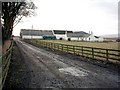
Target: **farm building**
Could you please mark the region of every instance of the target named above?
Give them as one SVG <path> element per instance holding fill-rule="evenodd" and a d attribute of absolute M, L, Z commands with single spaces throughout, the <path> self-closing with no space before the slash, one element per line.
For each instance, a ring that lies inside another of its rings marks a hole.
<path fill-rule="evenodd" d="M 103 41 L 103 38 L 102 37 L 94 36 L 92 33 L 90 34 L 83 31 L 78 31 L 76 32 L 64 30 L 39 30 L 25 29 L 21 29 L 20 35 L 22 39 L 47 39 L 48 40 L 52 39 L 67 40 L 72 40 L 87 41 Z"/>
<path fill-rule="evenodd" d="M 73 40 L 83 40 L 83 36 L 88 33 L 81 31 L 78 32 L 68 33 L 67 34 L 68 39 Z"/>
<path fill-rule="evenodd" d="M 103 40 L 103 38 L 101 37 L 95 36 L 92 34 L 86 34 L 83 36 L 83 40 L 86 41 L 95 41 L 102 42 Z"/>
<path fill-rule="evenodd" d="M 20 36 L 22 39 L 56 39 L 56 38 L 53 34 L 52 30 L 37 30 L 25 29 L 21 29 Z"/>
<path fill-rule="evenodd" d="M 92 34 L 87 33 L 83 31 L 78 31 L 80 32 L 67 33 L 67 35 L 68 39 L 73 40 L 87 41 L 100 41 L 98 42 L 103 41 L 103 38 L 101 37 L 95 36 Z"/>
<path fill-rule="evenodd" d="M 65 30 L 53 30 L 53 33 L 55 37 L 56 35 L 56 39 L 63 40 L 67 40 L 67 31 Z"/>

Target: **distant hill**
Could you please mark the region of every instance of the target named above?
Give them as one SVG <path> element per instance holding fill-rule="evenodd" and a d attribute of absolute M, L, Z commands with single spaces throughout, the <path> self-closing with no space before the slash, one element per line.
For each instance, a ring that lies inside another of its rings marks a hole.
<path fill-rule="evenodd" d="M 117 34 L 107 34 L 105 35 L 101 35 L 101 37 L 108 38 L 116 38 L 120 37 L 120 33 L 119 35 Z"/>

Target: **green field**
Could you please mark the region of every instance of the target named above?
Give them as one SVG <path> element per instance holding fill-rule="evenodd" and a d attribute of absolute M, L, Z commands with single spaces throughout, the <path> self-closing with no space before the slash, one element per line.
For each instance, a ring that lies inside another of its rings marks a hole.
<path fill-rule="evenodd" d="M 71 45 L 80 46 L 93 47 L 98 48 L 109 49 L 113 49 L 118 50 L 118 47 L 120 43 L 116 42 L 86 42 L 76 41 L 72 41 L 58 40 L 40 40 L 40 41 L 50 42 L 64 44 Z M 39 40 L 38 40 L 38 41 L 39 41 Z"/>

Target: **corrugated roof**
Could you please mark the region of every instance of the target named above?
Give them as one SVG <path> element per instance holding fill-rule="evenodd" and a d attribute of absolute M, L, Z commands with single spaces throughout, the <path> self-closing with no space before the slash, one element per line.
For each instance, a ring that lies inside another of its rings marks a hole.
<path fill-rule="evenodd" d="M 83 34 L 85 35 L 82 37 L 86 38 L 84 37 L 88 37 L 92 34 Z"/>
<path fill-rule="evenodd" d="M 82 37 L 86 34 L 88 34 L 88 33 L 81 31 L 77 31 L 79 32 L 68 33 L 67 36 L 70 37 Z"/>
<path fill-rule="evenodd" d="M 21 34 L 24 35 L 28 35 L 41 36 L 53 36 L 53 34 L 52 30 L 35 30 L 25 29 L 21 29 Z"/>
<path fill-rule="evenodd" d="M 67 33 L 73 33 L 73 31 L 67 31 Z"/>
<path fill-rule="evenodd" d="M 66 34 L 66 30 L 53 30 L 54 34 Z"/>

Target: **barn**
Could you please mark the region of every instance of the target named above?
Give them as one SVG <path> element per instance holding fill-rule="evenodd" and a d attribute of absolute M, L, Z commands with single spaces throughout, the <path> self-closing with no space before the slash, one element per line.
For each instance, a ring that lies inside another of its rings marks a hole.
<path fill-rule="evenodd" d="M 26 29 L 21 29 L 20 36 L 22 39 L 56 39 L 56 38 L 53 34 L 52 30 L 40 30 Z"/>
<path fill-rule="evenodd" d="M 96 36 L 92 34 L 86 34 L 83 36 L 83 40 L 86 41 L 88 41 L 99 42 L 103 42 L 104 38 L 103 40 L 103 37 Z"/>
<path fill-rule="evenodd" d="M 79 32 L 67 33 L 67 36 L 70 41 L 71 40 L 85 41 L 95 41 L 102 42 L 103 40 L 103 38 L 101 37 L 96 36 L 92 34 L 87 33 L 83 31 L 77 31 Z"/>
<path fill-rule="evenodd" d="M 68 39 L 73 40 L 83 40 L 84 39 L 83 36 L 88 33 L 84 32 L 85 31 L 76 31 L 78 32 L 68 33 L 67 34 Z"/>

